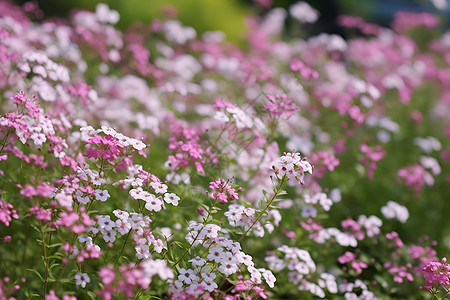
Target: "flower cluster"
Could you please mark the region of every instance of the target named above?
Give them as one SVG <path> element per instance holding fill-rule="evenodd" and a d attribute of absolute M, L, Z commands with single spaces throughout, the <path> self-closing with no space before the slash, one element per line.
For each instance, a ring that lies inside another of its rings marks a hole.
<path fill-rule="evenodd" d="M 276 177 L 281 180 L 281 179 L 286 178 L 290 180 L 295 181 L 303 185 L 304 183 L 304 178 L 305 172 L 312 174 L 312 166 L 308 162 L 305 157 L 302 158 L 299 153 L 287 153 L 278 159 L 273 163 L 272 168 L 275 173 Z"/>
<path fill-rule="evenodd" d="M 120 12 L 100 3 L 94 11 L 75 10 L 64 19 L 47 18 L 35 0 L 20 6 L 9 1 L 0 2 L 0 299 L 38 298 L 72 300 L 80 298 L 119 299 L 293 299 L 314 298 L 372 299 L 425 297 L 429 291 L 436 298 L 445 298 L 450 286 L 448 261 L 435 259 L 448 251 L 448 221 L 442 211 L 449 211 L 448 194 L 450 150 L 447 141 L 450 136 L 450 34 L 439 35 L 438 18 L 428 13 L 398 13 L 390 29 L 350 16 L 339 16 L 337 22 L 345 35 L 321 33 L 311 37 L 311 24 L 320 20 L 318 11 L 302 0 L 285 8 L 272 6 L 272 0 L 255 0 L 260 16 L 246 17 L 246 40 L 234 45 L 221 31 L 200 32 L 176 19 L 176 9 L 167 8 L 149 24 L 135 24 L 119 30 Z"/>
<path fill-rule="evenodd" d="M 16 210 L 12 209 L 14 208 L 12 204 L 5 203 L 4 201 L 0 200 L 0 222 L 2 222 L 5 226 L 9 226 L 12 219 L 18 219 L 18 215 Z"/>
<path fill-rule="evenodd" d="M 203 255 L 194 257 L 188 261 L 192 267 L 188 269 L 180 268 L 178 277 L 172 282 L 170 292 L 175 299 L 183 296 L 193 296 L 197 298 L 206 293 L 210 293 L 216 290 L 218 287 L 214 280 L 219 276 L 224 277 L 228 277 L 234 274 L 241 273 L 244 268 L 250 275 L 250 282 L 254 285 L 258 285 L 262 284 L 262 277 L 266 282 L 272 288 L 276 279 L 270 271 L 262 268 L 256 269 L 252 257 L 241 251 L 241 245 L 223 236 L 223 232 L 219 225 L 209 224 L 205 225 L 201 223 L 191 222 L 188 228 L 190 230 L 186 237 L 191 246 L 195 246 L 200 245 L 206 248 Z M 236 287 L 236 291 L 241 288 Z M 235 286 L 239 286 L 238 282 Z"/>
<path fill-rule="evenodd" d="M 230 201 L 239 199 L 236 189 L 235 189 L 230 186 L 230 182 L 223 179 L 218 179 L 210 183 L 209 188 L 213 190 L 213 195 L 212 193 L 213 198 L 220 201 L 225 204 L 226 203 L 230 200 Z M 242 188 L 238 188 L 238 192 L 242 190 Z"/>
<path fill-rule="evenodd" d="M 426 284 L 423 288 L 431 291 L 440 287 L 447 288 L 450 284 L 450 266 L 447 262 L 446 258 L 444 258 L 440 261 L 436 260 L 429 263 L 423 268 L 423 271 L 426 282 Z"/>

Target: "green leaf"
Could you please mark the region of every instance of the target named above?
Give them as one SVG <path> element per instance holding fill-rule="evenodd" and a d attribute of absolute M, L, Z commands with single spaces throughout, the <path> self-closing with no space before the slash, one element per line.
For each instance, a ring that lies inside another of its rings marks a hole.
<path fill-rule="evenodd" d="M 288 193 L 284 190 L 282 190 L 278 192 L 278 196 L 287 195 Z"/>
<path fill-rule="evenodd" d="M 53 243 L 55 244 L 47 245 L 47 248 L 52 248 L 59 247 L 63 245 L 63 243 Z"/>
<path fill-rule="evenodd" d="M 26 270 L 34 273 L 40 278 L 42 282 L 46 282 L 45 281 L 44 279 L 38 271 L 33 269 L 28 269 Z"/>
<path fill-rule="evenodd" d="M 49 267 L 49 271 L 50 270 L 58 266 L 60 266 L 60 264 L 58 263 L 54 263 L 55 264 L 51 264 Z"/>
<path fill-rule="evenodd" d="M 185 248 L 184 247 L 182 243 L 178 241 L 174 241 L 173 243 L 179 247 L 181 248 Z"/>
<path fill-rule="evenodd" d="M 61 254 L 56 254 L 54 255 L 48 256 L 48 259 L 58 259 L 58 260 L 62 259 L 63 256 L 59 255 Z"/>
<path fill-rule="evenodd" d="M 41 229 L 37 226 L 33 224 L 29 225 L 39 233 L 41 233 Z"/>
<path fill-rule="evenodd" d="M 41 298 L 42 298 L 42 296 L 38 294 L 34 293 L 30 294 L 26 293 L 27 299 L 34 298 L 34 297 Z"/>

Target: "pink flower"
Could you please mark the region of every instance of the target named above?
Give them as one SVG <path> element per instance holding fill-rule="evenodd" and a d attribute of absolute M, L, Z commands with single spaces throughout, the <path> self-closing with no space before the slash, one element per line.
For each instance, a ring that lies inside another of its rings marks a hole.
<path fill-rule="evenodd" d="M 216 200 L 217 199 L 223 203 L 227 203 L 230 200 L 235 200 L 239 199 L 236 189 L 232 188 L 230 184 L 230 180 L 225 181 L 224 179 L 218 179 L 210 183 L 209 187 L 214 191 L 213 196 Z M 238 191 L 242 190 L 238 187 Z"/>
<path fill-rule="evenodd" d="M 319 77 L 318 72 L 305 65 L 303 62 L 297 59 L 293 59 L 290 64 L 290 69 L 293 71 L 298 71 L 306 80 L 310 80 L 311 78 L 316 79 Z"/>
<path fill-rule="evenodd" d="M 55 294 L 54 290 L 50 290 L 49 294 L 47 296 L 46 294 L 46 299 L 51 300 L 59 300 L 59 299 Z"/>
<path fill-rule="evenodd" d="M 0 222 L 6 225 L 7 226 L 9 226 L 10 222 L 13 218 L 16 219 L 18 219 L 18 215 L 12 204 L 9 204 L 5 202 L 0 199 Z"/>
<path fill-rule="evenodd" d="M 287 119 L 293 115 L 293 114 L 299 110 L 299 109 L 292 99 L 288 98 L 289 97 L 285 94 L 280 94 L 282 95 L 268 95 L 267 98 L 270 102 L 269 104 L 265 105 L 263 111 L 269 111 L 272 115 L 277 116 L 281 116 Z"/>
<path fill-rule="evenodd" d="M 448 288 L 450 284 L 450 266 L 447 262 L 447 258 L 443 258 L 440 263 L 437 259 L 428 263 L 423 269 L 424 276 L 427 284 L 423 288 L 430 290 L 435 287 L 441 285 Z"/>
<path fill-rule="evenodd" d="M 110 265 L 109 265 L 106 267 L 101 268 L 100 273 L 99 271 L 99 276 L 103 284 L 104 284 L 107 286 L 111 285 L 111 284 L 115 279 L 115 272 L 113 271 L 113 267 Z"/>

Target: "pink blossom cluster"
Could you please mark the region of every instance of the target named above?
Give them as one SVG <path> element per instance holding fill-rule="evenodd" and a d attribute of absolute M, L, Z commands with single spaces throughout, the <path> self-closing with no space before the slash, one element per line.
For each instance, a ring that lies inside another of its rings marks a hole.
<path fill-rule="evenodd" d="M 420 163 L 408 166 L 401 168 L 398 172 L 398 176 L 404 180 L 406 186 L 412 186 L 416 192 L 420 191 L 424 185 L 433 186 L 435 182 L 434 176 L 441 174 L 441 167 L 438 161 L 432 157 L 428 156 L 420 156 Z"/>
<path fill-rule="evenodd" d="M 384 157 L 386 153 L 382 148 L 381 146 L 377 146 L 375 149 L 366 145 L 367 144 L 362 144 L 360 147 L 361 152 L 365 155 L 365 158 L 361 160 L 361 164 L 368 165 L 368 170 L 367 170 L 369 178 L 373 178 L 376 167 L 377 162 L 379 162 Z"/>
<path fill-rule="evenodd" d="M 199 132 L 194 129 L 184 128 L 181 124 L 175 123 L 170 127 L 173 134 L 169 141 L 170 141 L 169 149 L 175 152 L 175 154 L 169 156 L 167 164 L 171 170 L 178 171 L 192 164 L 198 172 L 204 174 L 205 172 L 203 166 L 206 162 L 206 159 L 210 160 L 213 164 L 218 164 L 217 154 L 213 153 L 211 146 L 209 146 L 207 141 L 201 142 L 200 139 Z"/>
<path fill-rule="evenodd" d="M 2 222 L 5 226 L 9 226 L 12 219 L 17 219 L 19 218 L 16 210 L 12 209 L 15 207 L 13 205 L 0 200 L 0 222 Z"/>
<path fill-rule="evenodd" d="M 361 274 L 363 270 L 367 268 L 369 266 L 360 259 L 357 259 L 355 254 L 351 252 L 348 251 L 338 258 L 339 263 L 344 265 L 348 264 L 350 268 L 356 271 L 356 273 Z M 348 268 L 343 266 L 344 270 Z"/>
<path fill-rule="evenodd" d="M 395 16 L 394 21 L 392 25 L 393 29 L 397 31 L 403 31 L 408 30 L 412 28 L 420 26 L 424 26 L 429 29 L 437 26 L 439 22 L 437 18 L 433 15 L 429 13 L 418 13 L 402 12 L 398 12 Z"/>
<path fill-rule="evenodd" d="M 326 151 L 320 151 L 316 153 L 311 153 L 310 158 L 310 163 L 315 167 L 314 171 L 314 176 L 318 178 L 320 178 L 324 176 L 327 170 L 330 171 L 334 171 L 335 168 L 340 164 L 339 160 L 332 152 Z"/>
<path fill-rule="evenodd" d="M 209 183 L 209 188 L 213 190 L 213 195 L 212 193 L 213 198 L 214 198 L 225 204 L 229 201 L 238 200 L 239 198 L 237 191 L 241 191 L 242 189 L 243 188 L 238 188 L 237 190 L 231 187 L 230 182 L 230 180 L 225 181 L 224 179 L 218 179 Z"/>
<path fill-rule="evenodd" d="M 294 113 L 298 111 L 299 108 L 297 106 L 292 100 L 288 98 L 286 94 L 283 94 L 279 95 L 267 95 L 267 99 L 269 100 L 269 104 L 265 105 L 263 111 L 267 111 L 269 112 L 274 116 L 281 116 L 287 119 L 288 118 Z"/>
<path fill-rule="evenodd" d="M 290 67 L 292 71 L 297 71 L 307 80 L 313 79 L 317 79 L 319 75 L 318 72 L 305 65 L 303 62 L 297 59 L 293 59 L 290 63 Z"/>
<path fill-rule="evenodd" d="M 431 290 L 440 286 L 447 288 L 450 284 L 450 266 L 447 262 L 447 258 L 444 258 L 440 261 L 436 260 L 432 261 L 426 265 L 423 269 L 424 276 L 426 281 L 426 285 L 422 288 L 428 289 L 426 290 Z"/>
<path fill-rule="evenodd" d="M 407 280 L 412 282 L 414 279 L 413 275 L 409 270 L 411 267 L 411 265 L 405 266 L 393 266 L 392 263 L 388 262 L 385 265 L 389 272 L 394 275 L 393 278 L 394 282 L 402 283 L 403 282 Z"/>

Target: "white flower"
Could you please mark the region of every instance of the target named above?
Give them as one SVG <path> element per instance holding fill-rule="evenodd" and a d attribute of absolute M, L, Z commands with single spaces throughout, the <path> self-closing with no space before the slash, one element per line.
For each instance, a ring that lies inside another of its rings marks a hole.
<path fill-rule="evenodd" d="M 78 272 L 75 276 L 76 284 L 78 286 L 82 286 L 80 287 L 85 288 L 87 283 L 91 282 L 90 281 L 90 279 L 87 273 L 82 273 Z"/>
<path fill-rule="evenodd" d="M 409 213 L 407 208 L 393 201 L 388 201 L 387 205 L 382 207 L 381 211 L 385 218 L 389 219 L 393 219 L 395 218 L 399 220 L 400 222 L 405 223 L 409 217 Z"/>
<path fill-rule="evenodd" d="M 290 6 L 289 11 L 292 17 L 296 19 L 301 22 L 308 23 L 314 23 L 317 21 L 318 17 L 318 12 L 307 3 L 305 2 L 298 2 Z"/>
<path fill-rule="evenodd" d="M 273 255 L 265 258 L 266 262 L 267 262 L 270 269 L 276 272 L 280 272 L 282 270 L 287 266 L 286 262 L 282 259 L 278 258 L 274 255 Z"/>
<path fill-rule="evenodd" d="M 83 193 L 79 190 L 77 190 L 76 194 L 76 198 L 79 203 L 86 205 L 89 201 L 89 196 L 83 196 Z"/>
<path fill-rule="evenodd" d="M 320 198 L 319 203 L 325 211 L 329 211 L 333 202 L 331 199 L 327 198 L 325 194 L 324 193 L 325 197 L 321 197 L 321 200 Z"/>
<path fill-rule="evenodd" d="M 161 210 L 162 208 L 162 202 L 160 199 L 153 196 L 151 199 L 146 202 L 145 207 L 146 208 L 150 211 L 155 211 L 157 212 Z"/>
<path fill-rule="evenodd" d="M 102 23 L 106 23 L 115 24 L 119 21 L 120 17 L 119 13 L 115 10 L 110 9 L 108 5 L 104 3 L 101 3 L 97 4 L 96 9 L 95 15 L 96 15 L 98 21 Z"/>
<path fill-rule="evenodd" d="M 337 282 L 336 284 L 336 279 L 332 274 L 326 273 L 322 273 L 320 276 L 325 282 L 326 287 L 330 293 L 337 293 L 338 291 Z"/>
<path fill-rule="evenodd" d="M 272 288 L 274 287 L 274 282 L 275 284 L 276 279 L 272 272 L 269 270 L 261 268 L 261 269 L 258 270 L 261 271 L 262 274 L 269 287 Z"/>
<path fill-rule="evenodd" d="M 36 146 L 40 146 L 47 140 L 45 135 L 41 133 L 36 133 L 38 132 L 31 134 L 31 138 Z"/>
<path fill-rule="evenodd" d="M 135 189 L 131 189 L 129 192 L 130 195 L 135 199 L 143 199 L 144 195 L 144 192 L 142 188 L 140 187 L 139 187 Z"/>
<path fill-rule="evenodd" d="M 191 262 L 194 266 L 198 266 L 200 267 L 205 265 L 206 264 L 206 260 L 198 256 L 188 261 Z"/>
<path fill-rule="evenodd" d="M 166 193 L 168 188 L 167 185 L 161 183 L 155 182 L 151 182 L 150 184 L 153 189 L 154 189 L 156 193 L 162 194 Z"/>
<path fill-rule="evenodd" d="M 307 206 L 303 207 L 301 215 L 304 218 L 308 218 L 310 217 L 315 218 L 317 215 L 317 209 L 312 206 Z"/>
<path fill-rule="evenodd" d="M 439 175 L 441 172 L 441 168 L 438 161 L 435 158 L 427 156 L 421 156 L 420 158 L 420 162 L 424 168 L 430 169 L 434 176 L 435 175 Z"/>
<path fill-rule="evenodd" d="M 287 153 L 287 154 L 278 158 L 271 166 L 277 177 L 281 179 L 286 175 L 288 179 L 297 181 L 301 184 L 303 184 L 304 174 L 306 172 L 312 173 L 312 167 L 306 160 L 306 159 L 301 157 L 299 153 Z"/>
<path fill-rule="evenodd" d="M 362 225 L 366 228 L 367 234 L 369 237 L 373 237 L 381 233 L 379 227 L 381 227 L 382 223 L 381 219 L 373 215 L 369 217 L 362 215 L 358 218 L 358 223 Z"/>
<path fill-rule="evenodd" d="M 115 222 L 111 220 L 109 215 L 104 215 L 106 216 L 101 216 L 97 222 L 99 229 L 100 229 L 107 231 L 111 231 L 114 227 L 115 229 Z"/>
<path fill-rule="evenodd" d="M 101 232 L 103 236 L 103 238 L 105 242 L 109 242 L 113 243 L 116 239 L 116 231 L 113 230 L 111 231 L 102 230 Z"/>
<path fill-rule="evenodd" d="M 414 139 L 414 143 L 421 148 L 421 150 L 425 152 L 426 153 L 430 153 L 433 151 L 437 151 L 441 150 L 442 146 L 439 140 L 434 137 L 430 136 L 426 137 L 427 138 L 418 137 Z"/>
<path fill-rule="evenodd" d="M 136 254 L 137 258 L 140 259 L 147 259 L 151 257 L 151 255 L 149 251 L 149 245 L 144 244 L 146 245 L 138 244 L 140 245 L 135 246 Z"/>
<path fill-rule="evenodd" d="M 236 107 L 227 107 L 227 111 L 232 114 L 232 116 L 234 119 L 236 123 L 237 128 L 250 128 L 254 125 L 253 124 L 252 118 L 248 115 L 242 110 Z"/>
<path fill-rule="evenodd" d="M 227 276 L 229 276 L 232 274 L 236 273 L 239 269 L 235 263 L 231 263 L 227 262 L 226 263 L 222 263 L 218 268 L 219 271 Z"/>
<path fill-rule="evenodd" d="M 101 126 L 101 130 L 97 130 L 103 132 L 104 134 L 113 136 L 113 137 L 117 135 L 117 131 L 113 128 L 105 126 Z"/>
<path fill-rule="evenodd" d="M 355 247 L 357 246 L 357 242 L 356 238 L 346 233 L 340 232 L 333 235 L 335 236 L 336 242 L 340 245 L 346 247 L 348 246 Z M 377 228 L 379 231 L 378 227 L 375 227 L 376 229 L 372 229 L 371 234 L 372 234 L 371 237 L 375 235 L 376 230 Z M 368 234 L 370 237 L 369 233 Z"/>
<path fill-rule="evenodd" d="M 196 36 L 196 31 L 191 27 L 183 27 L 180 22 L 181 21 L 175 20 L 168 20 L 170 21 L 166 21 L 163 25 L 163 29 L 165 33 L 167 40 L 178 44 L 184 44 L 190 40 L 194 39 Z"/>
<path fill-rule="evenodd" d="M 172 193 L 166 193 L 164 196 L 164 200 L 168 203 L 170 203 L 177 207 L 178 204 L 180 199 L 176 194 Z"/>
<path fill-rule="evenodd" d="M 213 292 L 219 286 L 213 281 L 205 281 L 207 280 L 205 277 L 204 281 L 203 281 L 199 284 L 205 287 L 203 288 L 209 292 Z M 211 273 L 209 274 L 213 274 L 215 273 Z"/>
<path fill-rule="evenodd" d="M 261 282 L 261 272 L 257 269 L 252 266 L 248 266 L 247 269 L 251 275 L 251 281 L 257 284 L 260 284 Z"/>
<path fill-rule="evenodd" d="M 219 111 L 216 111 L 214 118 L 216 120 L 222 123 L 225 123 L 229 121 L 230 120 L 228 116 L 223 112 Z"/>
<path fill-rule="evenodd" d="M 335 203 L 340 202 L 342 199 L 341 190 L 339 188 L 335 188 L 331 190 L 329 194 L 331 200 Z"/>
<path fill-rule="evenodd" d="M 86 245 L 92 245 L 93 243 L 93 241 L 91 237 L 87 237 L 87 236 L 80 235 L 79 237 L 78 235 L 78 241 L 81 243 L 86 243 Z"/>
<path fill-rule="evenodd" d="M 253 267 L 254 265 L 253 261 L 251 256 L 246 254 L 243 252 L 240 251 L 235 254 L 236 258 L 239 263 L 242 263 L 248 267 L 251 266 Z"/>
<path fill-rule="evenodd" d="M 106 180 L 102 178 L 101 179 L 99 175 L 96 176 L 93 176 L 92 179 L 92 183 L 95 185 L 101 185 L 107 182 L 106 181 Z"/>
<path fill-rule="evenodd" d="M 215 261 L 216 263 L 220 263 L 223 259 L 225 256 L 225 254 L 222 247 L 213 247 L 209 249 L 209 253 L 210 253 L 207 257 L 208 260 L 211 261 Z"/>
<path fill-rule="evenodd" d="M 129 141 L 133 148 L 134 148 L 139 151 L 145 148 L 146 148 L 146 144 L 141 141 L 134 139 L 130 139 L 130 141 Z"/>
<path fill-rule="evenodd" d="M 187 270 L 183 268 L 182 267 L 179 271 L 180 275 L 178 276 L 178 280 L 183 281 L 187 284 L 191 284 L 194 280 L 194 282 L 199 280 L 198 276 L 195 275 L 193 270 L 189 269 Z"/>
<path fill-rule="evenodd" d="M 103 190 L 97 189 L 94 194 L 95 198 L 100 201 L 105 202 L 110 196 L 107 190 Z"/>
<path fill-rule="evenodd" d="M 129 231 L 131 228 L 131 224 L 125 219 L 119 219 L 117 220 L 116 221 L 116 227 L 119 233 L 123 235 L 124 235 L 129 232 Z"/>
<path fill-rule="evenodd" d="M 129 215 L 129 213 L 125 211 L 118 210 L 114 210 L 113 212 L 116 217 L 120 219 L 124 220 L 128 219 Z"/>

